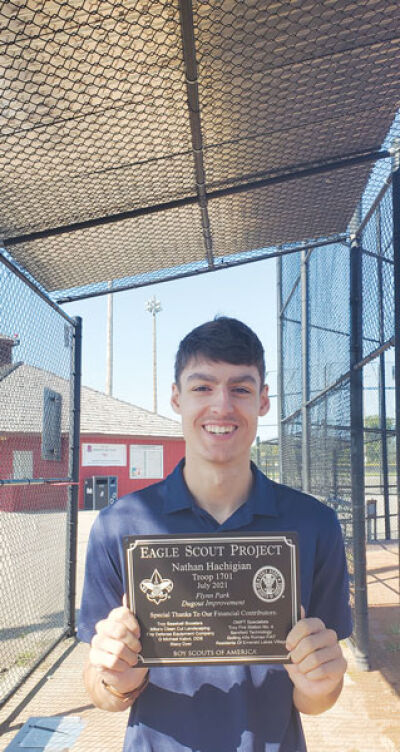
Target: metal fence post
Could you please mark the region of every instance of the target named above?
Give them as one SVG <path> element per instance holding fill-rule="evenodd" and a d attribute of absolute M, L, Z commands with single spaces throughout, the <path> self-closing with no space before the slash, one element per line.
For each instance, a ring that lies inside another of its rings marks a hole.
<path fill-rule="evenodd" d="M 81 364 L 82 319 L 76 316 L 74 328 L 71 355 L 71 380 L 70 403 L 70 431 L 69 454 L 69 475 L 73 483 L 69 488 L 67 526 L 67 536 L 66 589 L 66 622 L 69 636 L 73 636 L 75 632 L 75 605 L 76 583 L 77 536 L 78 514 L 79 474 L 80 413 Z"/>
<path fill-rule="evenodd" d="M 387 439 L 386 398 L 385 352 L 382 352 L 379 357 L 379 421 L 381 452 L 381 464 L 382 482 L 384 502 L 384 513 L 385 539 L 390 540 L 391 534 L 388 462 Z M 377 252 L 379 257 L 377 261 L 378 277 L 379 313 L 379 343 L 382 347 L 385 341 L 384 312 L 384 294 L 382 262 L 381 221 L 381 209 L 379 204 L 376 211 L 376 219 L 377 223 L 376 230 Z"/>
<path fill-rule="evenodd" d="M 278 450 L 279 474 L 280 483 L 284 481 L 283 476 L 283 457 L 282 438 L 283 436 L 282 421 L 283 370 L 282 335 L 282 257 L 277 257 L 277 307 L 278 311 L 277 320 L 277 405 Z"/>
<path fill-rule="evenodd" d="M 360 212 L 356 211 L 352 225 L 350 260 L 350 414 L 351 436 L 351 477 L 353 533 L 354 577 L 354 598 L 356 653 L 357 665 L 364 670 L 369 670 L 369 641 L 366 572 L 365 498 L 363 421 L 363 369 L 355 367 L 362 359 L 362 254 L 358 236 L 355 233 L 355 228 L 360 222 Z"/>
<path fill-rule="evenodd" d="M 400 148 L 397 143 L 397 149 L 394 156 L 393 162 L 392 185 L 393 232 L 394 288 L 394 308 L 395 316 L 394 323 L 395 333 L 394 337 L 395 351 L 395 425 L 396 447 L 396 473 L 398 528 L 400 532 Z M 399 537 L 399 578 L 400 576 L 400 534 Z"/>
<path fill-rule="evenodd" d="M 304 249 L 301 253 L 301 323 L 302 367 L 302 405 L 301 409 L 302 419 L 302 490 L 308 494 L 310 491 L 310 477 L 309 414 L 307 406 L 309 398 L 309 326 L 308 303 L 308 251 Z"/>

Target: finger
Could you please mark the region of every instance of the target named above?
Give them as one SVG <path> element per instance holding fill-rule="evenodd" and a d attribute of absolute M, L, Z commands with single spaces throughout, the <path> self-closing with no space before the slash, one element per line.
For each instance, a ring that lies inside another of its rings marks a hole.
<path fill-rule="evenodd" d="M 95 635 L 92 640 L 91 644 L 94 649 L 108 653 L 109 653 L 125 661 L 130 666 L 135 665 L 137 661 L 136 658 L 137 654 L 141 652 L 142 647 L 140 641 L 133 637 L 130 645 L 118 640 L 115 640 L 104 635 Z"/>
<path fill-rule="evenodd" d="M 128 664 L 117 656 L 94 647 L 92 647 L 89 652 L 89 660 L 92 665 L 100 669 L 109 669 L 118 672 L 124 672 L 129 668 Z"/>
<path fill-rule="evenodd" d="M 311 654 L 324 648 L 333 647 L 338 647 L 337 635 L 335 631 L 325 629 L 307 636 L 300 640 L 297 644 L 291 651 L 290 655 L 293 663 L 299 663 Z"/>
<path fill-rule="evenodd" d="M 123 607 L 128 608 L 127 594 L 125 593 L 124 592 L 123 599 Z"/>
<path fill-rule="evenodd" d="M 302 674 L 308 675 L 324 664 L 328 664 L 332 661 L 338 660 L 341 656 L 341 652 L 338 645 L 335 645 L 327 647 L 312 652 L 299 662 L 294 662 L 294 663 Z"/>
<path fill-rule="evenodd" d="M 307 616 L 306 615 L 305 609 L 303 605 L 301 605 L 301 619 L 303 619 Z"/>
<path fill-rule="evenodd" d="M 95 627 L 97 633 L 102 633 L 103 632 L 118 639 L 122 638 L 127 631 L 134 635 L 138 638 L 140 635 L 140 628 L 137 620 L 129 610 L 122 607 L 112 610 L 107 618 L 98 622 Z"/>
<path fill-rule="evenodd" d="M 132 632 L 126 625 L 124 622 L 113 621 L 109 619 L 99 622 L 96 626 L 96 633 L 100 638 L 109 639 L 125 645 L 134 652 L 139 652 L 138 648 L 139 640 L 137 633 Z"/>
<path fill-rule="evenodd" d="M 342 655 L 341 657 L 325 662 L 324 662 L 311 671 L 307 672 L 307 679 L 314 681 L 320 681 L 333 678 L 337 679 L 343 676 L 347 668 L 347 662 Z M 297 668 L 301 668 L 298 665 Z"/>
<path fill-rule="evenodd" d="M 123 605 L 114 609 L 109 613 L 107 618 L 111 618 L 111 619 L 120 621 L 124 621 L 128 624 L 131 624 L 138 628 L 138 623 L 136 618 L 134 614 L 130 610 L 127 606 Z"/>
<path fill-rule="evenodd" d="M 286 647 L 289 651 L 293 650 L 300 641 L 309 635 L 319 632 L 326 629 L 324 623 L 318 618 L 304 618 L 297 622 L 296 624 L 289 633 L 286 640 Z"/>

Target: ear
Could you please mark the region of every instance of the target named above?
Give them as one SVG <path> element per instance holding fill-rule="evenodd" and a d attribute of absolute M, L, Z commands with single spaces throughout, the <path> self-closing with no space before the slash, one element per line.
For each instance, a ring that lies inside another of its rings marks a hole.
<path fill-rule="evenodd" d="M 171 399 L 170 401 L 173 411 L 179 414 L 181 413 L 180 406 L 180 394 L 179 389 L 176 383 L 172 383 Z"/>
<path fill-rule="evenodd" d="M 263 416 L 267 414 L 270 408 L 270 400 L 268 395 L 269 391 L 269 389 L 268 385 L 264 385 L 264 386 L 261 391 L 260 397 L 260 401 L 259 416 Z"/>

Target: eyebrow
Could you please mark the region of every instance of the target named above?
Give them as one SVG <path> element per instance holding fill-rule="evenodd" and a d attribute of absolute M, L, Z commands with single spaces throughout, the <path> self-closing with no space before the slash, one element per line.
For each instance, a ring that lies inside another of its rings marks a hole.
<path fill-rule="evenodd" d="M 212 375 L 200 372 L 194 372 L 187 377 L 187 381 L 192 381 L 196 380 L 207 381 L 213 383 L 218 383 L 218 378 Z M 256 379 L 252 375 L 248 374 L 244 374 L 239 376 L 228 379 L 228 384 L 234 384 L 246 382 L 248 383 L 257 384 Z"/>

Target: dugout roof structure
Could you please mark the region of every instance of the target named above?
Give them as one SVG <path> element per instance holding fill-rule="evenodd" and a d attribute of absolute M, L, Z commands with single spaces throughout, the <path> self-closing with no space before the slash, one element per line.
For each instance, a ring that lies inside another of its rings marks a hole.
<path fill-rule="evenodd" d="M 0 79 L 2 107 L 0 118 L 0 234 L 7 256 L 30 273 L 55 300 L 64 301 L 106 292 L 111 279 L 114 291 L 220 268 L 291 250 L 303 242 L 343 238 L 377 159 L 390 164 L 390 148 L 397 131 L 392 125 L 400 103 L 400 3 L 386 0 L 366 0 L 362 3 L 342 0 L 151 0 L 5 0 L 0 7 Z"/>

